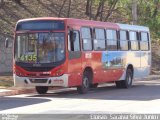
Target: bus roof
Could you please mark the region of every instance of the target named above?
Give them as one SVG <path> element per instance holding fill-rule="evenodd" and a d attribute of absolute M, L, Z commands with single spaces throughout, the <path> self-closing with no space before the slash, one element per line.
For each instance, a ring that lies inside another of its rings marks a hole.
<path fill-rule="evenodd" d="M 94 26 L 98 27 L 102 27 L 106 26 L 106 28 L 111 28 L 118 29 L 119 28 L 117 24 L 109 22 L 94 21 L 92 20 L 86 20 L 71 18 L 63 18 L 49 17 L 41 17 L 37 18 L 34 18 L 22 19 L 17 22 L 17 23 L 21 22 L 38 20 L 66 20 L 68 25 L 69 24 L 70 24 L 82 26 L 86 26 L 90 27 Z"/>
<path fill-rule="evenodd" d="M 117 24 L 120 28 L 121 29 L 127 30 L 140 31 L 144 31 L 148 32 L 149 30 L 149 28 L 144 26 L 133 25 L 125 24 L 121 24 L 117 23 Z"/>
<path fill-rule="evenodd" d="M 75 19 L 72 18 L 68 19 L 68 24 L 72 24 L 75 25 L 73 24 L 83 26 L 93 27 L 97 27 L 108 28 L 119 29 L 119 26 L 117 24 L 109 22 L 96 21 L 92 20 L 87 20 Z"/>
<path fill-rule="evenodd" d="M 19 22 L 39 20 L 63 20 L 67 21 L 67 24 L 76 25 L 83 26 L 94 27 L 98 27 L 118 29 L 130 30 L 137 31 L 149 31 L 149 28 L 144 26 L 133 25 L 125 24 L 115 23 L 109 22 L 105 22 L 90 20 L 77 19 L 73 18 L 66 18 L 50 17 L 41 17 L 37 18 L 34 18 L 22 19 L 17 22 L 17 23 Z"/>
<path fill-rule="evenodd" d="M 21 19 L 17 22 L 29 21 L 36 20 L 64 20 L 68 18 L 63 18 L 49 17 L 39 17 L 37 18 L 29 18 L 25 19 Z"/>

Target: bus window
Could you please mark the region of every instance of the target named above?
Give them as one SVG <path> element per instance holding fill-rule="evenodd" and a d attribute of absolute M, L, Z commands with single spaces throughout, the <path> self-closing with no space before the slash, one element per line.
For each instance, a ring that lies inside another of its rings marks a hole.
<path fill-rule="evenodd" d="M 131 45 L 130 43 L 131 47 L 130 45 L 131 49 L 132 50 L 139 50 L 138 38 L 137 34 L 138 36 L 137 32 L 133 31 L 130 31 L 129 34 L 129 38 Z"/>
<path fill-rule="evenodd" d="M 69 48 L 68 46 L 69 50 L 70 51 L 80 51 L 80 45 L 79 36 L 79 32 L 77 31 L 70 31 L 70 35 L 69 44 Z"/>
<path fill-rule="evenodd" d="M 143 51 L 148 50 L 149 50 L 149 42 L 148 33 L 144 32 L 141 32 L 140 34 L 141 38 L 140 45 L 141 50 L 145 50 Z"/>
<path fill-rule="evenodd" d="M 94 46 L 94 50 L 105 50 L 105 34 L 104 29 L 95 28 L 97 29 L 95 29 L 95 33 Z"/>
<path fill-rule="evenodd" d="M 128 50 L 128 44 L 127 35 L 127 31 L 121 30 L 120 31 L 120 50 Z"/>
<path fill-rule="evenodd" d="M 92 50 L 92 44 L 91 33 L 91 29 L 87 27 L 83 27 L 82 26 L 81 31 L 83 42 L 83 50 L 87 51 L 88 50 Z"/>
<path fill-rule="evenodd" d="M 107 29 L 106 31 L 107 45 L 107 50 L 117 50 L 117 35 L 116 30 Z"/>

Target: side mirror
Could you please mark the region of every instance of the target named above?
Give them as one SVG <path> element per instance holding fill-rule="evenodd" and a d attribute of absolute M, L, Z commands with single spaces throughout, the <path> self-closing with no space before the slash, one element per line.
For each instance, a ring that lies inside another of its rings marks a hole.
<path fill-rule="evenodd" d="M 6 38 L 5 43 L 5 47 L 8 48 L 9 42 L 8 38 Z"/>

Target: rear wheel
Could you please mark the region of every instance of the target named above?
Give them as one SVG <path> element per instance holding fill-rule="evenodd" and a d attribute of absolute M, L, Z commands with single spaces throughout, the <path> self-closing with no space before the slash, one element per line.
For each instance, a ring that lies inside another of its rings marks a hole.
<path fill-rule="evenodd" d="M 116 87 L 119 88 L 130 88 L 132 86 L 133 74 L 132 70 L 131 69 L 127 69 L 126 73 L 126 77 L 125 80 L 118 81 L 114 82 L 116 83 Z"/>
<path fill-rule="evenodd" d="M 94 83 L 96 84 L 92 84 L 91 83 L 90 88 L 97 88 L 98 87 L 98 83 Z"/>
<path fill-rule="evenodd" d="M 122 88 L 122 84 L 121 86 L 122 81 L 117 81 L 115 82 L 116 84 L 117 89 L 118 88 Z"/>
<path fill-rule="evenodd" d="M 36 89 L 37 93 L 42 94 L 43 94 L 47 93 L 48 89 L 48 87 L 46 86 L 36 86 Z"/>
<path fill-rule="evenodd" d="M 90 87 L 90 77 L 89 72 L 85 71 L 83 75 L 82 82 L 81 86 L 79 86 L 78 85 L 77 90 L 79 94 L 83 94 L 87 93 Z"/>

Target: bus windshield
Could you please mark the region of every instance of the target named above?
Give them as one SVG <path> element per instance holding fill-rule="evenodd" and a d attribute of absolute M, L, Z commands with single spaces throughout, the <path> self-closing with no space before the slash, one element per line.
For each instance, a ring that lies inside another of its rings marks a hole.
<path fill-rule="evenodd" d="M 16 35 L 15 46 L 15 61 L 17 62 L 34 63 L 49 63 L 58 62 L 63 60 L 65 56 L 64 49 L 65 51 L 64 42 L 64 33 L 62 32 L 45 32 L 43 33 L 24 33 L 18 34 Z"/>

